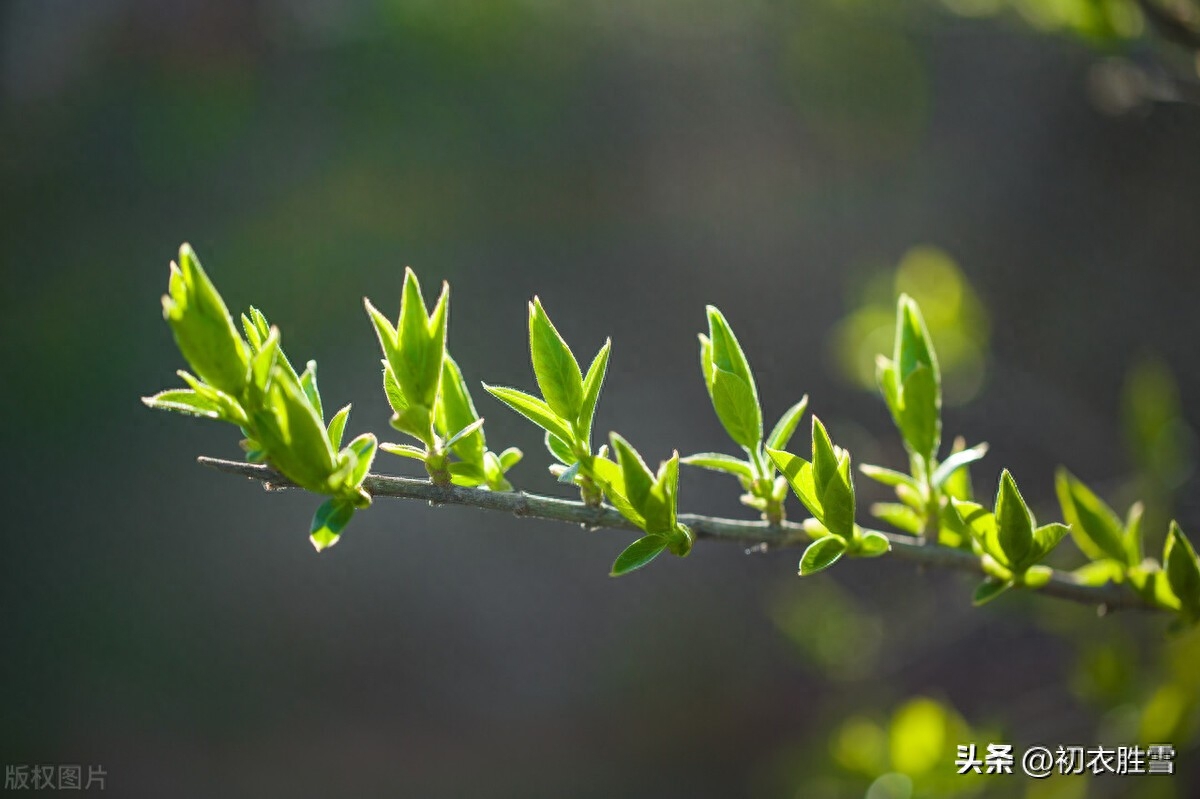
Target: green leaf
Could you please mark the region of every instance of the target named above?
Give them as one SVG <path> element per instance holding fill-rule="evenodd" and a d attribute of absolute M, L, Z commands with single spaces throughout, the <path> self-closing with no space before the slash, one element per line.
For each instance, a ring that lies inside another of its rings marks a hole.
<path fill-rule="evenodd" d="M 611 349 L 611 339 L 606 339 L 605 343 L 594 358 L 583 381 L 583 397 L 578 419 L 581 437 L 586 448 L 590 449 L 590 440 L 598 398 L 606 375 Z"/>
<path fill-rule="evenodd" d="M 708 336 L 701 334 L 696 334 L 696 338 L 700 338 L 700 370 L 704 375 L 704 388 L 708 389 L 710 385 L 713 385 L 713 343 Z M 712 396 L 712 389 L 709 389 L 709 396 Z"/>
<path fill-rule="evenodd" d="M 1091 560 L 1107 557 L 1132 566 L 1139 561 L 1127 562 L 1122 522 L 1113 510 L 1085 485 L 1064 468 L 1060 468 L 1056 475 L 1056 490 L 1063 517 L 1070 526 L 1073 537 L 1082 552 Z"/>
<path fill-rule="evenodd" d="M 425 450 L 411 445 L 385 442 L 378 446 L 383 451 L 397 456 L 404 457 L 424 462 L 427 454 Z"/>
<path fill-rule="evenodd" d="M 164 317 L 170 326 L 179 349 L 193 371 L 205 382 L 233 396 L 240 395 L 245 385 L 249 360 L 249 350 L 237 329 L 222 298 L 208 277 L 191 247 L 186 243 L 180 246 L 178 261 L 171 264 L 168 292 L 162 299 Z"/>
<path fill-rule="evenodd" d="M 819 498 L 821 513 L 809 508 L 831 532 L 849 539 L 853 536 L 855 498 L 848 453 L 837 453 L 823 424 L 814 415 L 812 427 L 812 467 L 814 488 Z"/>
<path fill-rule="evenodd" d="M 627 499 L 623 471 L 620 465 L 602 456 L 598 456 L 593 459 L 592 468 L 593 475 L 603 488 L 604 493 L 613 506 L 627 519 L 640 528 L 645 530 L 646 522 L 640 511 Z"/>
<path fill-rule="evenodd" d="M 870 512 L 873 516 L 898 529 L 914 535 L 918 535 L 924 530 L 924 519 L 915 511 L 906 505 L 895 503 L 875 503 L 870 507 Z"/>
<path fill-rule="evenodd" d="M 487 483 L 487 476 L 485 470 L 479 465 L 463 461 L 450 463 L 448 467 L 451 477 L 452 484 L 465 487 L 476 487 Z"/>
<path fill-rule="evenodd" d="M 958 451 L 952 454 L 936 468 L 930 480 L 935 488 L 939 489 L 960 469 L 983 458 L 988 449 L 988 443 L 982 443 L 970 448 Z"/>
<path fill-rule="evenodd" d="M 159 409 L 173 411 L 204 418 L 219 419 L 223 417 L 220 405 L 212 399 L 203 396 L 192 390 L 180 389 L 162 391 L 152 396 L 142 398 L 143 403 L 149 407 Z"/>
<path fill-rule="evenodd" d="M 836 478 L 839 460 L 826 429 L 817 416 L 813 415 L 812 420 L 812 460 L 815 484 L 818 492 L 823 494 L 828 483 Z"/>
<path fill-rule="evenodd" d="M 749 481 L 753 479 L 753 471 L 750 463 L 721 453 L 706 452 L 688 456 L 681 459 L 683 464 L 734 475 Z"/>
<path fill-rule="evenodd" d="M 714 367 L 712 374 L 712 381 L 709 385 L 710 395 L 718 417 L 732 440 L 744 447 L 751 448 L 758 446 L 762 435 L 761 413 L 753 387 L 736 374 L 719 368 Z"/>
<path fill-rule="evenodd" d="M 373 325 L 385 357 L 389 363 L 397 357 L 399 344 L 398 332 L 394 325 L 366 298 L 364 298 L 364 306 Z"/>
<path fill-rule="evenodd" d="M 453 447 L 464 439 L 478 433 L 483 426 L 484 420 L 481 417 L 452 435 L 444 444 L 448 447 Z M 481 453 L 478 461 L 467 461 L 477 463 L 477 465 L 482 462 L 482 455 Z"/>
<path fill-rule="evenodd" d="M 253 412 L 252 421 L 258 438 L 265 446 L 272 464 L 282 473 L 300 486 L 319 493 L 326 493 L 331 489 L 330 480 L 336 467 L 335 452 L 330 444 L 325 426 L 308 400 L 296 379 L 284 368 L 277 366 L 272 377 L 265 405 Z"/>
<path fill-rule="evenodd" d="M 1004 581 L 991 577 L 987 577 L 975 589 L 972 601 L 974 606 L 981 606 L 991 601 L 1004 592 L 1013 587 L 1012 581 Z"/>
<path fill-rule="evenodd" d="M 893 358 L 903 421 L 901 431 L 913 452 L 931 460 L 936 457 L 941 435 L 941 395 L 940 372 L 925 322 L 915 301 L 903 293 L 898 300 L 896 341 Z"/>
<path fill-rule="evenodd" d="M 427 315 L 418 279 L 410 267 L 406 269 L 399 326 L 398 356 L 389 359 L 403 393 L 410 403 L 432 408 L 438 392 L 445 349 L 449 294 L 449 285 L 445 282 L 432 314 Z"/>
<path fill-rule="evenodd" d="M 1025 563 L 1033 548 L 1033 531 L 1032 520 L 1028 507 L 1020 493 L 1009 470 L 1003 470 L 996 499 L 995 512 L 997 532 L 997 542 L 1007 561 L 1017 571 Z"/>
<path fill-rule="evenodd" d="M 848 550 L 845 540 L 836 535 L 830 535 L 818 539 L 809 544 L 802 556 L 799 566 L 799 575 L 807 576 L 823 570 L 834 564 Z"/>
<path fill-rule="evenodd" d="M 352 405 L 348 404 L 337 412 L 331 420 L 327 428 L 327 434 L 331 447 L 335 450 L 340 450 L 345 428 Z"/>
<path fill-rule="evenodd" d="M 1033 561 L 1040 560 L 1056 547 L 1059 543 L 1069 532 L 1069 527 L 1059 523 L 1052 523 L 1036 528 L 1033 533 L 1033 544 L 1029 560 Z"/>
<path fill-rule="evenodd" d="M 385 360 L 383 374 L 385 394 L 391 407 L 395 414 L 402 415 L 409 409 L 410 405 L 401 388 L 390 365 Z"/>
<path fill-rule="evenodd" d="M 611 433 L 610 438 L 614 453 L 621 468 L 625 489 L 624 495 L 635 509 L 645 518 L 647 514 L 648 499 L 656 478 L 637 451 L 622 437 L 616 433 Z M 664 532 L 659 529 L 652 532 Z"/>
<path fill-rule="evenodd" d="M 269 383 L 280 352 L 280 332 L 278 328 L 272 327 L 262 347 L 251 360 L 251 375 L 253 383 L 260 393 L 266 392 L 269 387 Z"/>
<path fill-rule="evenodd" d="M 347 449 L 355 455 L 355 463 L 348 480 L 348 485 L 357 488 L 361 486 L 373 463 L 377 447 L 377 440 L 374 434 L 366 433 L 355 438 L 347 445 Z"/>
<path fill-rule="evenodd" d="M 319 418 L 323 420 L 324 416 L 322 403 L 317 382 L 317 365 L 315 360 L 308 360 L 305 371 L 299 376 L 300 384 L 305 395 L 316 411 Z"/>
<path fill-rule="evenodd" d="M 824 511 L 823 523 L 834 533 L 849 539 L 853 534 L 855 511 L 855 499 L 849 455 L 844 453 L 838 462 L 838 467 L 834 477 L 826 484 L 821 500 Z"/>
<path fill-rule="evenodd" d="M 897 471 L 869 464 L 860 464 L 859 471 L 872 480 L 887 486 L 907 486 L 915 491 L 918 487 L 916 481 L 908 475 Z"/>
<path fill-rule="evenodd" d="M 610 576 L 619 576 L 645 566 L 661 553 L 668 546 L 668 538 L 663 535 L 648 535 L 638 539 L 628 546 L 615 560 L 610 571 Z"/>
<path fill-rule="evenodd" d="M 649 499 L 642 512 L 646 519 L 646 530 L 654 532 L 661 532 L 670 536 L 677 526 L 676 510 L 679 468 L 679 457 L 676 451 L 672 457 L 662 462 L 655 476 Z"/>
<path fill-rule="evenodd" d="M 547 431 L 544 438 L 546 447 L 550 454 L 561 463 L 568 466 L 578 461 L 578 458 L 570 446 L 560 438 Z"/>
<path fill-rule="evenodd" d="M 1177 523 L 1172 521 L 1165 545 L 1163 558 L 1164 568 L 1171 591 L 1179 600 L 1183 609 L 1192 615 L 1200 615 L 1200 562 L 1190 542 Z"/>
<path fill-rule="evenodd" d="M 1076 569 L 1072 573 L 1078 582 L 1085 585 L 1096 586 L 1104 585 L 1109 582 L 1118 583 L 1123 581 L 1125 573 L 1124 563 L 1111 559 L 1105 558 L 1100 560 L 1096 560 Z"/>
<path fill-rule="evenodd" d="M 998 530 L 995 515 L 979 504 L 971 501 L 964 501 L 952 498 L 951 503 L 963 527 L 982 550 L 1006 565 L 1010 563 L 998 541 Z"/>
<path fill-rule="evenodd" d="M 355 511 L 353 504 L 341 498 L 331 498 L 323 503 L 318 509 L 313 519 L 310 534 L 310 540 L 318 553 L 336 544 L 340 537 L 341 533 L 350 521 Z"/>
<path fill-rule="evenodd" d="M 1142 518 L 1145 506 L 1140 502 L 1136 502 L 1130 508 L 1127 515 L 1123 537 L 1123 545 L 1126 555 L 1126 563 L 1136 566 L 1144 560 L 1142 528 Z"/>
<path fill-rule="evenodd" d="M 485 383 L 484 388 L 495 397 L 543 429 L 565 442 L 574 442 L 574 437 L 568 423 L 562 419 L 542 400 L 513 388 L 491 386 Z"/>
<path fill-rule="evenodd" d="M 858 546 L 857 555 L 860 557 L 877 557 L 887 553 L 891 548 L 891 544 L 887 537 L 876 531 L 866 531 L 863 534 Z"/>
<path fill-rule="evenodd" d="M 789 443 L 796 429 L 808 406 L 809 398 L 805 395 L 782 415 L 768 436 L 765 443 L 766 447 L 774 449 L 785 449 Z"/>
<path fill-rule="evenodd" d="M 741 346 L 725 318 L 717 308 L 711 305 L 706 307 L 710 334 L 701 338 L 702 367 L 715 411 L 727 432 L 736 443 L 748 448 L 757 447 L 762 440 L 763 430 L 762 416 L 754 378 Z"/>
<path fill-rule="evenodd" d="M 508 447 L 499 454 L 498 458 L 502 471 L 506 472 L 510 470 L 522 459 L 523 455 L 522 451 L 518 448 L 514 447 Z"/>
<path fill-rule="evenodd" d="M 452 357 L 447 352 L 443 358 L 441 385 L 435 409 L 435 423 L 442 435 L 451 437 L 445 444 L 462 460 L 482 465 L 486 442 L 481 420 L 475 408 L 460 369 Z M 465 434 L 455 437 L 452 431 L 462 431 L 477 425 Z"/>
<path fill-rule="evenodd" d="M 584 392 L 582 375 L 578 363 L 570 349 L 544 311 L 539 299 L 535 297 L 529 304 L 529 332 L 532 364 L 538 384 L 549 407 L 562 419 L 572 422 L 580 418 Z"/>
<path fill-rule="evenodd" d="M 814 480 L 812 463 L 800 457 L 780 450 L 768 449 L 767 454 L 785 478 L 795 494 L 809 512 L 820 521 L 824 515 L 824 510 Z"/>

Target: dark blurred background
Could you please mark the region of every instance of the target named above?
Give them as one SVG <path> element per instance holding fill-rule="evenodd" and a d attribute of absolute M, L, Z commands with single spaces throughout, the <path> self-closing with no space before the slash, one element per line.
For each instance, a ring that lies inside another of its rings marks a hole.
<path fill-rule="evenodd" d="M 864 796 L 1200 796 L 1200 752 L 1195 748 L 1200 642 L 1148 617 L 1096 619 L 1096 610 L 1018 596 L 972 610 L 969 580 L 881 558 L 799 580 L 794 550 L 755 556 L 715 543 L 616 581 L 606 575 L 623 535 L 387 500 L 357 517 L 338 546 L 318 557 L 304 537 L 317 499 L 297 493 L 265 494 L 254 484 L 196 466 L 195 455 L 240 456 L 231 429 L 148 411 L 138 397 L 176 384 L 181 361 L 159 312 L 170 258 L 189 240 L 233 309 L 256 303 L 279 325 L 293 359 L 317 358 L 327 407 L 354 402 L 349 432 L 389 433 L 375 340 L 360 299 L 396 312 L 404 265 L 453 286 L 450 343 L 468 379 L 530 387 L 524 302 L 536 292 L 582 359 L 613 335 L 614 353 L 597 425 L 627 435 L 649 457 L 731 447 L 705 396 L 696 350 L 706 302 L 720 304 L 747 348 L 770 419 L 804 393 L 858 460 L 902 467 L 904 457 L 882 402 L 856 380 L 873 351 L 889 348 L 893 292 L 913 282 L 924 300 L 952 384 L 947 430 L 993 446 L 974 479 L 985 497 L 1008 465 L 1040 513 L 1054 518 L 1053 469 L 1063 462 L 1124 511 L 1135 494 L 1151 502 L 1150 551 L 1160 548 L 1168 513 L 1200 535 L 1200 502 L 1191 471 L 1200 290 L 1200 108 L 1186 101 L 1197 71 L 1188 51 L 1164 44 L 1131 1 L 961 0 L 878 5 L 865 0 L 645 2 L 28 0 L 0 6 L 0 329 L 5 520 L 0 568 L 0 763 L 103 765 L 108 795 L 201 797 Z M 1176 743 L 1175 777 L 974 781 L 954 776 L 955 744 L 1004 740 L 1018 745 Z M 519 444 L 527 458 L 509 477 L 522 489 L 559 494 L 535 429 L 477 389 L 492 448 Z M 686 510 L 746 516 L 727 478 L 686 470 L 680 500 Z M 413 475 L 412 462 L 381 455 L 376 470 Z"/>

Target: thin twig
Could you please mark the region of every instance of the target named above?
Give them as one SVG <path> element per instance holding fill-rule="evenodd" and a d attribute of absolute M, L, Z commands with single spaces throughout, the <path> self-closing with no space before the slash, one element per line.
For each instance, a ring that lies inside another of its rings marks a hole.
<path fill-rule="evenodd" d="M 519 492 L 495 492 L 484 489 L 436 485 L 426 480 L 371 474 L 362 483 L 371 496 L 424 500 L 433 505 L 459 505 L 509 513 L 519 516 L 571 523 L 594 529 L 604 528 L 637 531 L 637 527 L 610 507 L 590 507 L 579 502 Z M 679 520 L 690 527 L 698 538 L 736 542 L 752 549 L 776 549 L 802 546 L 810 540 L 802 525 L 792 522 L 770 525 L 762 521 L 728 519 L 694 514 L 679 514 Z M 1056 570 L 1048 584 L 1038 590 L 1043 594 L 1097 607 L 1103 612 L 1125 609 L 1158 609 L 1127 587 L 1111 583 L 1101 586 L 1083 585 L 1070 573 Z M 983 575 L 981 559 L 970 552 L 936 544 L 921 544 L 915 538 L 878 530 L 891 544 L 891 556 L 920 564 Z M 289 480 L 266 465 L 245 463 L 201 456 L 197 461 L 220 471 L 259 480 L 269 490 L 296 487 Z"/>

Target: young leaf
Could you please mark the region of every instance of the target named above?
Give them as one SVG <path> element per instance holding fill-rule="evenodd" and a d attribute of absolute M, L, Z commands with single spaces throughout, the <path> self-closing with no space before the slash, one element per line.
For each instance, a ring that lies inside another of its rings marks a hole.
<path fill-rule="evenodd" d="M 845 540 L 837 535 L 830 535 L 818 539 L 809 544 L 802 556 L 799 566 L 799 575 L 807 576 L 823 570 L 834 564 L 846 552 L 847 546 Z"/>
<path fill-rule="evenodd" d="M 561 418 L 542 400 L 513 388 L 491 386 L 485 383 L 484 388 L 495 397 L 548 432 L 565 442 L 571 442 L 575 439 L 568 423 Z"/>
<path fill-rule="evenodd" d="M 611 433 L 610 438 L 614 452 L 621 467 L 625 489 L 624 495 L 643 517 L 648 517 L 647 510 L 648 501 L 655 479 L 638 452 L 619 434 Z M 663 532 L 661 529 L 652 532 Z"/>
<path fill-rule="evenodd" d="M 1020 493 L 1009 470 L 1003 470 L 996 500 L 995 513 L 998 545 L 1010 565 L 1017 569 L 1025 562 L 1033 547 L 1033 533 L 1032 520 L 1028 507 Z"/>
<path fill-rule="evenodd" d="M 319 418 L 324 419 L 323 408 L 317 382 L 317 374 L 316 376 L 317 365 L 315 360 L 309 360 L 306 365 L 306 369 L 299 377 L 299 381 L 305 395 L 316 411 Z"/>
<path fill-rule="evenodd" d="M 468 389 L 458 365 L 447 352 L 443 358 L 441 385 L 435 409 L 435 423 L 442 435 L 451 437 L 444 445 L 452 448 L 455 454 L 462 460 L 481 465 L 486 443 L 481 420 L 474 406 Z"/>
<path fill-rule="evenodd" d="M 1029 559 L 1031 561 L 1037 561 L 1042 559 L 1057 546 L 1060 541 L 1068 534 L 1069 530 L 1067 525 L 1052 523 L 1037 528 L 1033 533 L 1033 543 Z"/>
<path fill-rule="evenodd" d="M 1183 609 L 1192 616 L 1200 615 L 1200 562 L 1190 542 L 1177 523 L 1173 521 L 1171 525 L 1164 549 L 1163 561 L 1168 583 L 1174 595 L 1178 598 Z"/>
<path fill-rule="evenodd" d="M 766 447 L 774 449 L 785 449 L 789 443 L 794 432 L 808 407 L 809 399 L 806 394 L 782 415 L 768 436 L 765 443 Z"/>
<path fill-rule="evenodd" d="M 1011 581 L 1005 581 L 992 577 L 987 577 L 979 584 L 975 590 L 972 601 L 975 606 L 981 606 L 991 601 L 1014 585 Z"/>
<path fill-rule="evenodd" d="M 426 452 L 422 449 L 411 445 L 390 443 L 385 442 L 378 446 L 383 451 L 401 457 L 405 457 L 424 462 L 426 457 Z"/>
<path fill-rule="evenodd" d="M 610 572 L 610 576 L 619 576 L 645 566 L 661 553 L 668 546 L 668 538 L 663 535 L 648 535 L 636 540 L 621 553 L 614 562 Z"/>
<path fill-rule="evenodd" d="M 1142 518 L 1145 506 L 1140 502 L 1135 502 L 1130 508 L 1127 515 L 1122 542 L 1126 557 L 1126 563 L 1134 565 L 1141 564 L 1144 558 L 1142 534 Z"/>
<path fill-rule="evenodd" d="M 347 484 L 355 488 L 359 488 L 368 474 L 377 450 L 377 440 L 374 434 L 366 433 L 357 437 L 348 444 L 347 449 L 355 455 L 355 462 L 348 479 Z"/>
<path fill-rule="evenodd" d="M 877 518 L 898 529 L 914 535 L 918 535 L 924 530 L 924 520 L 918 513 L 906 505 L 897 503 L 875 503 L 870 508 L 870 513 Z"/>
<path fill-rule="evenodd" d="M 348 404 L 337 412 L 331 420 L 327 428 L 327 434 L 331 447 L 335 450 L 340 450 L 345 428 L 352 405 Z"/>
<path fill-rule="evenodd" d="M 590 448 L 590 440 L 598 398 L 606 375 L 609 358 L 611 351 L 611 339 L 607 339 L 593 360 L 583 381 L 583 397 L 578 418 L 578 422 L 581 430 L 580 435 L 586 448 Z"/>
<path fill-rule="evenodd" d="M 762 435 L 761 413 L 753 387 L 734 373 L 714 367 L 712 380 L 709 385 L 710 396 L 717 414 L 727 432 L 734 441 L 743 447 L 752 448 L 758 445 Z"/>
<path fill-rule="evenodd" d="M 544 437 L 546 448 L 553 457 L 561 463 L 568 466 L 578 461 L 577 457 L 569 445 L 561 439 L 553 434 L 547 431 Z"/>
<path fill-rule="evenodd" d="M 864 475 L 881 484 L 894 487 L 904 485 L 916 491 L 918 487 L 916 481 L 908 475 L 897 471 L 869 464 L 860 464 L 859 470 Z"/>
<path fill-rule="evenodd" d="M 700 453 L 682 458 L 680 463 L 706 469 L 734 475 L 745 480 L 753 480 L 753 473 L 751 465 L 747 462 L 725 454 L 708 452 L 710 453 Z"/>
<path fill-rule="evenodd" d="M 457 444 L 461 443 L 465 439 L 479 433 L 484 423 L 484 419 L 480 418 L 473 422 L 452 435 L 446 440 L 445 445 L 452 448 Z M 468 460 L 478 465 L 482 460 L 482 453 L 477 460 Z"/>
<path fill-rule="evenodd" d="M 1080 549 L 1090 559 L 1095 560 L 1107 557 L 1132 566 L 1141 561 L 1127 561 L 1122 522 L 1114 511 L 1085 485 L 1064 468 L 1060 468 L 1056 475 L 1056 489 L 1063 517 L 1070 526 L 1072 535 Z"/>
<path fill-rule="evenodd" d="M 350 521 L 355 511 L 354 505 L 344 499 L 335 497 L 327 500 L 318 508 L 311 525 L 310 540 L 316 550 L 320 552 L 336 544 L 340 537 L 341 533 Z"/>
<path fill-rule="evenodd" d="M 995 515 L 979 504 L 971 501 L 962 501 L 952 497 L 951 504 L 962 526 L 981 551 L 987 553 L 1004 565 L 1009 565 L 1009 559 L 999 544 L 997 523 Z"/>
<path fill-rule="evenodd" d="M 936 457 L 941 435 L 941 397 L 940 372 L 926 326 L 917 305 L 909 296 L 901 294 L 897 306 L 897 322 L 893 359 L 880 358 L 877 374 L 880 387 L 895 422 L 909 450 L 929 461 Z"/>
<path fill-rule="evenodd" d="M 857 556 L 862 557 L 877 557 L 887 553 L 891 548 L 891 544 L 887 537 L 876 531 L 868 531 L 863 534 L 858 546 Z"/>
<path fill-rule="evenodd" d="M 510 470 L 522 459 L 523 455 L 522 451 L 518 448 L 514 447 L 508 447 L 499 454 L 498 458 L 502 471 L 506 472 Z"/>
<path fill-rule="evenodd" d="M 248 347 L 235 326 L 224 301 L 206 274 L 190 245 L 185 243 L 180 247 L 178 261 L 171 264 L 168 292 L 162 299 L 164 317 L 170 326 L 179 349 L 192 369 L 203 381 L 233 396 L 239 396 L 245 385 L 249 356 Z"/>
<path fill-rule="evenodd" d="M 824 512 L 814 479 L 812 464 L 801 457 L 780 450 L 768 449 L 767 454 L 785 478 L 797 497 L 813 516 L 819 520 L 823 518 Z"/>
<path fill-rule="evenodd" d="M 529 304 L 529 330 L 532 364 L 538 384 L 549 407 L 562 419 L 572 421 L 579 419 L 584 395 L 583 380 L 579 365 L 570 349 L 546 314 L 539 300 L 536 296 Z"/>
<path fill-rule="evenodd" d="M 762 440 L 762 416 L 754 378 L 742 349 L 727 321 L 718 309 L 710 305 L 707 309 L 709 337 L 701 337 L 702 353 L 702 367 L 715 411 L 727 432 L 736 443 L 748 448 L 756 447 Z"/>
<path fill-rule="evenodd" d="M 939 489 L 960 469 L 983 458 L 986 454 L 988 446 L 985 442 L 972 447 L 955 452 L 951 455 L 937 467 L 931 477 L 931 482 L 935 488 Z"/>
<path fill-rule="evenodd" d="M 451 475 L 451 484 L 466 487 L 476 487 L 486 484 L 488 480 L 484 469 L 476 464 L 464 461 L 458 461 L 449 464 L 448 468 Z"/>
<path fill-rule="evenodd" d="M 373 325 L 385 357 L 389 363 L 397 357 L 399 342 L 398 332 L 394 325 L 368 299 L 364 297 L 364 306 Z"/>
<path fill-rule="evenodd" d="M 195 390 L 181 389 L 163 391 L 151 396 L 142 398 L 143 403 L 152 408 L 174 411 L 194 416 L 215 419 L 222 419 L 222 414 L 220 406 L 216 401 L 198 394 Z"/>

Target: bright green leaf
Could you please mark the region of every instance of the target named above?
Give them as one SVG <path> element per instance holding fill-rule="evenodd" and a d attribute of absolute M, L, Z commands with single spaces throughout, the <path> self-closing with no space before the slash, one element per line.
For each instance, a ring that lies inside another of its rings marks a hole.
<path fill-rule="evenodd" d="M 786 448 L 808 406 L 809 398 L 805 395 L 782 415 L 768 436 L 765 442 L 766 447 L 781 450 Z"/>
<path fill-rule="evenodd" d="M 574 442 L 574 437 L 568 423 L 562 419 L 542 400 L 513 388 L 491 386 L 485 383 L 484 388 L 495 397 L 548 432 L 556 436 L 564 442 Z"/>
<path fill-rule="evenodd" d="M 1111 508 L 1085 485 L 1064 468 L 1060 468 L 1056 475 L 1056 489 L 1063 517 L 1070 526 L 1072 534 L 1081 551 L 1092 560 L 1108 557 L 1132 565 L 1138 561 L 1126 562 L 1127 553 L 1124 545 L 1123 526 L 1121 520 Z"/>
<path fill-rule="evenodd" d="M 535 297 L 529 304 L 529 332 L 532 364 L 538 384 L 547 403 L 557 416 L 571 422 L 579 418 L 583 400 L 583 378 L 578 364 L 572 352 L 544 311 L 539 299 Z"/>
<path fill-rule="evenodd" d="M 661 553 L 668 546 L 668 538 L 663 535 L 648 535 L 636 540 L 630 545 L 617 557 L 612 566 L 610 576 L 619 576 L 645 566 Z"/>
<path fill-rule="evenodd" d="M 337 543 L 342 532 L 351 519 L 355 511 L 354 505 L 340 498 L 331 498 L 323 503 L 318 509 L 313 519 L 310 534 L 310 540 L 317 551 L 322 551 Z"/>
<path fill-rule="evenodd" d="M 829 535 L 818 539 L 809 544 L 802 556 L 799 567 L 799 575 L 807 576 L 823 570 L 834 564 L 848 550 L 845 540 L 835 535 Z"/>
<path fill-rule="evenodd" d="M 747 480 L 753 480 L 753 471 L 750 463 L 721 453 L 706 452 L 688 456 L 681 459 L 683 464 L 734 475 Z"/>
<path fill-rule="evenodd" d="M 981 606 L 991 601 L 1004 592 L 1014 586 L 1011 581 L 1004 581 L 991 577 L 987 577 L 975 589 L 972 601 L 975 606 Z"/>

